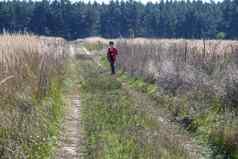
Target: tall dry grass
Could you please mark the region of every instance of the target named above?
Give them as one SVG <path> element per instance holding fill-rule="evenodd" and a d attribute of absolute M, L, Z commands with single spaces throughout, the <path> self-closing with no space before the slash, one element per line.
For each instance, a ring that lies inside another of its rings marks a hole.
<path fill-rule="evenodd" d="M 238 41 L 222 41 L 210 40 L 206 41 L 200 40 L 154 40 L 137 39 L 133 40 L 121 40 L 116 44 L 120 51 L 119 61 L 118 65 L 130 73 L 137 76 L 142 76 L 152 81 L 156 81 L 160 86 L 166 90 L 170 90 L 174 94 L 192 89 L 209 89 L 210 93 L 214 93 L 216 95 L 221 97 L 230 96 L 228 88 L 235 86 L 238 81 L 238 63 L 237 59 L 238 55 Z"/>
<path fill-rule="evenodd" d="M 159 92 L 157 92 L 157 97 L 159 102 L 165 101 L 165 104 L 173 115 L 176 121 L 180 122 L 184 125 L 183 121 L 188 121 L 186 127 L 202 136 L 205 141 L 209 141 L 209 144 L 215 146 L 217 153 L 222 153 L 226 157 L 234 158 L 238 157 L 238 129 L 237 131 L 238 116 L 238 41 L 197 40 L 186 40 L 180 39 L 176 40 L 158 39 L 151 40 L 143 39 L 138 39 L 130 40 L 118 40 L 117 45 L 119 50 L 118 67 L 129 73 L 132 76 L 145 79 L 146 81 L 154 83 L 159 87 Z M 171 100 L 166 100 L 168 98 Z"/>
<path fill-rule="evenodd" d="M 1 83 L 0 92 L 2 95 L 6 95 L 14 93 L 20 90 L 20 91 L 25 90 L 28 94 L 43 93 L 42 91 L 47 87 L 48 82 L 48 78 L 56 73 L 60 72 L 62 66 L 62 62 L 65 57 L 63 50 L 64 40 L 60 39 L 39 38 L 35 36 L 27 35 L 14 34 L 14 35 L 7 34 L 0 36 L 0 79 Z"/>
<path fill-rule="evenodd" d="M 49 128 L 48 121 L 51 117 L 53 108 L 52 103 L 45 103 L 43 99 L 45 99 L 51 90 L 54 81 L 60 81 L 64 72 L 64 64 L 66 56 L 64 49 L 65 42 L 63 39 L 39 37 L 33 35 L 23 34 L 5 34 L 0 36 L 0 158 L 34 158 L 31 153 L 36 147 L 47 140 L 47 133 Z"/>

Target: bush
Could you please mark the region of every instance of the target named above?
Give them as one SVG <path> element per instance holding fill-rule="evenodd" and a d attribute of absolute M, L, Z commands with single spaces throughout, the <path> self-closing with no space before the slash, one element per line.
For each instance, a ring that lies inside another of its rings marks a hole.
<path fill-rule="evenodd" d="M 218 34 L 217 32 L 216 39 L 225 39 L 226 38 L 226 34 L 223 32 L 219 32 Z"/>

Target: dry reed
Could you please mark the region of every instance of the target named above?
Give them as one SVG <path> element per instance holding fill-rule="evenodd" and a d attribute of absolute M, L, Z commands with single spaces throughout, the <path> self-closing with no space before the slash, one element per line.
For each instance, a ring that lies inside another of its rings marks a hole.
<path fill-rule="evenodd" d="M 189 121 L 189 125 L 185 127 L 193 131 L 196 131 L 204 135 L 203 138 L 209 137 L 205 141 L 217 148 L 214 152 L 214 156 L 218 153 L 224 153 L 225 159 L 233 156 L 237 156 L 238 142 L 237 136 L 238 132 L 236 127 L 238 120 L 238 62 L 238 41 L 195 40 L 186 40 L 180 39 L 176 40 L 158 39 L 151 40 L 141 39 L 135 39 L 133 40 L 126 39 L 117 41 L 117 46 L 119 50 L 118 67 L 127 72 L 132 76 L 157 84 L 159 90 L 156 95 L 157 100 L 161 103 L 166 100 L 168 109 L 171 113 L 173 119 L 184 125 L 183 121 Z M 167 101 L 167 97 L 173 102 Z"/>
<path fill-rule="evenodd" d="M 51 82 L 55 79 L 60 79 L 64 72 L 65 50 L 64 51 L 65 40 L 58 38 L 51 38 L 39 37 L 27 34 L 4 34 L 0 36 L 0 158 L 30 158 L 29 152 L 34 150 L 27 150 L 27 146 L 36 144 L 35 141 L 43 142 L 43 139 L 46 137 L 48 116 L 52 113 L 50 109 L 50 103 L 41 103 L 46 107 L 37 107 L 37 103 L 46 97 L 49 92 Z"/>
<path fill-rule="evenodd" d="M 118 66 L 122 68 L 134 75 L 138 76 L 142 76 L 147 79 L 152 81 L 156 81 L 160 86 L 170 90 L 175 93 L 184 90 L 186 91 L 191 88 L 200 89 L 204 88 L 209 88 L 211 92 L 218 96 L 226 96 L 228 93 L 226 88 L 231 84 L 230 82 L 238 81 L 237 61 L 238 43 L 237 41 L 223 41 L 209 40 L 205 41 L 201 40 L 185 40 L 181 39 L 177 40 L 169 40 L 165 39 L 157 40 L 136 39 L 134 40 L 122 40 L 118 41 L 117 46 L 120 51 Z"/>

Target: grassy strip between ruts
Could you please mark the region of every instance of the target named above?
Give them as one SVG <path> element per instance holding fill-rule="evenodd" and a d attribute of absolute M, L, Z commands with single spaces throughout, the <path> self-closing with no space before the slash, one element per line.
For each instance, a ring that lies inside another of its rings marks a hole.
<path fill-rule="evenodd" d="M 159 123 L 155 122 L 144 113 L 135 109 L 135 103 L 124 89 L 122 89 L 121 83 L 107 74 L 101 69 L 96 66 L 92 61 L 80 61 L 78 68 L 80 68 L 79 75 L 81 82 L 80 92 L 81 100 L 81 111 L 83 128 L 85 132 L 86 148 L 85 158 L 98 159 L 127 159 L 131 158 L 136 159 L 148 159 L 152 158 L 169 159 L 167 158 L 174 159 L 187 158 L 182 150 L 177 149 L 177 145 L 173 145 L 169 144 L 159 145 L 160 136 L 157 132 L 160 127 Z"/>

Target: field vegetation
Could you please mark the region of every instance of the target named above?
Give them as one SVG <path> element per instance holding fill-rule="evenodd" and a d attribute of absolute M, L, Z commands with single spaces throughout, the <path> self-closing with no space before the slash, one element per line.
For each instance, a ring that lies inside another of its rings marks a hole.
<path fill-rule="evenodd" d="M 64 114 L 64 85 L 80 93 L 81 106 L 82 134 L 85 141 L 80 147 L 85 158 L 100 159 L 143 158 L 180 159 L 192 158 L 227 159 L 238 159 L 238 63 L 237 59 L 238 41 L 193 40 L 151 39 L 116 39 L 116 46 L 119 50 L 118 60 L 116 65 L 118 73 L 114 78 L 109 75 L 109 67 L 105 54 L 108 40 L 94 37 L 70 42 L 68 46 L 62 38 L 48 38 L 25 34 L 2 34 L 0 40 L 0 158 L 33 159 L 54 158 L 54 148 L 60 128 L 60 124 Z M 66 50 L 76 57 L 67 62 Z M 103 59 L 101 55 L 103 49 Z"/>
<path fill-rule="evenodd" d="M 152 98 L 158 102 L 158 107 L 165 108 L 170 112 L 170 120 L 178 123 L 189 132 L 203 145 L 207 145 L 211 148 L 212 154 L 211 158 L 225 158 L 238 159 L 238 99 L 238 66 L 237 59 L 238 41 L 190 40 L 168 40 L 164 39 L 158 40 L 135 39 L 133 40 L 121 40 L 116 43 L 120 53 L 117 66 L 127 74 L 128 80 L 131 79 L 134 87 L 143 92 L 150 94 Z M 156 91 L 149 92 L 146 83 L 156 85 Z"/>
<path fill-rule="evenodd" d="M 53 146 L 55 143 L 59 128 L 59 123 L 62 118 L 64 101 L 62 94 L 62 82 L 64 78 L 64 64 L 66 59 L 65 50 L 65 40 L 58 38 L 48 38 L 25 34 L 4 34 L 0 36 L 0 117 L 0 159 L 6 159 L 11 158 L 18 159 L 22 159 L 26 158 L 31 159 L 42 159 L 51 156 L 53 151 Z"/>
<path fill-rule="evenodd" d="M 123 85 L 122 81 L 112 78 L 104 67 L 100 67 L 95 64 L 93 60 L 87 60 L 83 59 L 76 62 L 75 68 L 80 85 L 81 104 L 82 126 L 85 142 L 81 149 L 84 153 L 84 158 L 97 159 L 127 159 L 131 158 L 136 159 L 153 159 L 157 158 L 166 159 L 174 159 L 199 158 L 198 154 L 191 152 L 187 152 L 182 145 L 182 139 L 187 141 L 188 140 L 184 137 L 173 136 L 180 130 L 174 128 L 170 129 L 162 123 L 157 121 L 157 117 L 151 115 L 149 110 L 143 106 L 152 107 L 153 103 L 151 103 L 150 99 L 144 97 L 144 95 L 136 94 L 135 97 L 131 95 L 127 89 Z"/>

